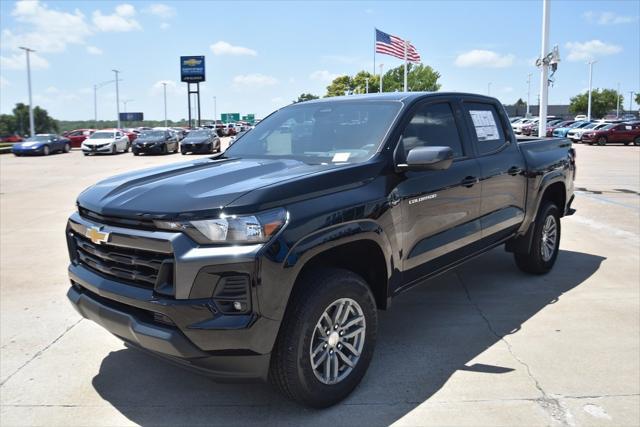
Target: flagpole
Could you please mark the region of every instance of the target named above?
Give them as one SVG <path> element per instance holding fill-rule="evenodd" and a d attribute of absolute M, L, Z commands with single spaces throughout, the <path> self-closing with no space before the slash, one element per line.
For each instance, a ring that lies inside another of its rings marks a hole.
<path fill-rule="evenodd" d="M 406 39 L 404 42 L 404 92 L 408 91 L 407 85 L 408 87 L 407 77 L 407 73 L 408 47 L 408 43 L 409 43 Z"/>
<path fill-rule="evenodd" d="M 382 93 L 383 91 L 383 68 L 384 64 L 380 63 L 382 64 L 379 64 L 380 70 L 380 79 L 379 92 Z"/>
<path fill-rule="evenodd" d="M 373 75 L 375 75 L 376 69 L 376 52 L 377 34 L 377 30 L 374 26 L 374 36 L 373 63 Z"/>

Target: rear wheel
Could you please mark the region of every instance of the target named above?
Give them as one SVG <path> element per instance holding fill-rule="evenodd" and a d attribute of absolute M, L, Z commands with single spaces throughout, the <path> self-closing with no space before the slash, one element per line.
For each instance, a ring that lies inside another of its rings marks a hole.
<path fill-rule="evenodd" d="M 342 400 L 354 390 L 366 372 L 374 351 L 377 327 L 377 315 L 375 301 L 367 284 L 361 277 L 347 270 L 337 269 L 317 270 L 303 277 L 289 303 L 272 356 L 269 376 L 272 383 L 286 396 L 303 404 L 318 408 L 330 406 Z"/>
<path fill-rule="evenodd" d="M 43 151 L 43 155 L 48 156 L 50 154 L 50 150 L 49 146 L 44 146 Z"/>
<path fill-rule="evenodd" d="M 70 152 L 71 148 L 69 144 L 67 143 L 66 142 L 63 148 L 63 152 L 66 153 Z"/>
<path fill-rule="evenodd" d="M 603 146 L 607 144 L 607 140 L 606 137 L 599 137 L 597 141 L 597 144 L 601 146 Z"/>
<path fill-rule="evenodd" d="M 553 202 L 545 201 L 541 207 L 537 217 L 536 221 L 532 226 L 534 226 L 531 246 L 528 253 L 515 253 L 514 255 L 516 264 L 522 271 L 533 274 L 545 274 L 551 270 L 557 258 L 560 240 L 561 231 L 559 209 Z"/>
<path fill-rule="evenodd" d="M 117 147 L 115 143 L 114 143 L 111 148 L 111 154 L 117 154 Z"/>
<path fill-rule="evenodd" d="M 637 136 L 634 140 L 634 145 L 636 146 L 640 146 L 640 135 L 638 138 Z"/>

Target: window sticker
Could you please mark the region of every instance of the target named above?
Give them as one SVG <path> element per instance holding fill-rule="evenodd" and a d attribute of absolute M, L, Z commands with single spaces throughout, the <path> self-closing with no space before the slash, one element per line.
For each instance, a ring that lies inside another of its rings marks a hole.
<path fill-rule="evenodd" d="M 478 141 L 486 141 L 499 140 L 500 136 L 498 130 L 492 111 L 486 110 L 469 110 L 475 129 L 477 135 Z"/>
<path fill-rule="evenodd" d="M 339 153 L 335 153 L 332 159 L 332 162 L 336 163 L 337 162 L 345 162 L 349 160 L 350 154 L 349 152 L 337 152 Z"/>

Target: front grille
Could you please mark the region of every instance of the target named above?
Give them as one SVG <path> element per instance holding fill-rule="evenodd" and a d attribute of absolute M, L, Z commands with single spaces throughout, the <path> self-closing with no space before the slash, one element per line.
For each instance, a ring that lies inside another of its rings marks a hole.
<path fill-rule="evenodd" d="M 152 219 L 133 219 L 114 217 L 102 215 L 81 207 L 79 207 L 80 216 L 92 221 L 104 224 L 132 228 L 150 230 L 157 230 Z"/>
<path fill-rule="evenodd" d="M 76 255 L 76 261 L 91 270 L 101 275 L 131 284 L 142 287 L 160 290 L 165 293 L 173 289 L 173 259 L 165 254 L 130 248 L 125 248 L 104 244 L 95 244 L 85 237 L 77 233 L 72 233 L 72 238 L 74 243 Z"/>

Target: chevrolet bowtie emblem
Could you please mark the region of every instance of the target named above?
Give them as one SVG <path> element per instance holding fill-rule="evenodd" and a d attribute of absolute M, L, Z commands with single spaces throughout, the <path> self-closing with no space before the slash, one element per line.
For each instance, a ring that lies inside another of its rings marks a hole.
<path fill-rule="evenodd" d="M 102 233 L 98 227 L 91 227 L 86 230 L 85 236 L 91 240 L 95 244 L 100 244 L 108 242 L 109 238 L 109 233 L 103 232 Z"/>

